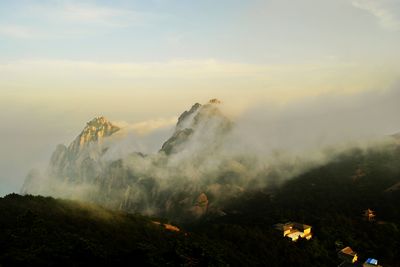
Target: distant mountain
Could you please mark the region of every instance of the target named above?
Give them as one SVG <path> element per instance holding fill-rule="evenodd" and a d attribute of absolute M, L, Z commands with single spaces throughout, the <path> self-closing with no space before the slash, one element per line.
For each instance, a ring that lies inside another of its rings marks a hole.
<path fill-rule="evenodd" d="M 166 140 L 157 153 L 146 155 L 134 150 L 127 156 L 117 159 L 111 159 L 107 156 L 122 129 L 102 117 L 98 117 L 87 123 L 83 130 L 69 146 L 59 145 L 54 152 L 45 173 L 30 171 L 21 190 L 23 194 L 41 195 L 76 199 L 98 204 L 111 209 L 166 217 L 182 222 L 194 221 L 205 217 L 226 215 L 225 206 L 233 201 L 250 192 L 258 191 L 270 193 L 278 189 L 287 180 L 318 166 L 330 163 L 336 156 L 332 152 L 328 159 L 310 163 L 297 157 L 293 158 L 286 158 L 278 153 L 271 163 L 265 158 L 260 158 L 243 149 L 238 153 L 230 149 L 235 145 L 231 139 L 235 124 L 222 113 L 220 100 L 213 99 L 203 105 L 197 103 L 180 115 L 172 136 Z M 363 171 L 354 175 L 354 179 L 362 179 Z M 251 132 L 240 138 L 251 138 Z M 387 189 L 395 184 L 387 184 Z"/>
<path fill-rule="evenodd" d="M 114 125 L 105 118 L 106 117 L 100 116 L 102 117 L 97 117 L 87 123 L 87 124 L 83 130 L 76 139 L 72 142 L 68 148 L 68 152 L 72 156 L 77 157 L 80 153 L 85 148 L 92 142 L 101 142 L 103 138 L 105 138 L 120 130 L 120 128 Z"/>
<path fill-rule="evenodd" d="M 67 147 L 63 145 L 58 146 L 50 159 L 49 170 L 49 175 L 61 178 L 65 181 L 73 181 L 77 182 L 86 181 L 91 181 L 100 174 L 101 170 L 99 163 L 100 157 L 107 151 L 107 147 L 101 146 L 102 142 L 108 137 L 121 129 L 114 125 L 105 118 L 103 117 L 97 117 L 88 122 L 83 130 L 73 142 Z"/>
<path fill-rule="evenodd" d="M 102 171 L 101 157 L 106 152 L 108 147 L 102 143 L 109 137 L 121 129 L 114 125 L 105 118 L 101 116 L 95 118 L 87 123 L 82 131 L 68 147 L 62 144 L 58 145 L 52 155 L 47 169 L 45 174 L 42 174 L 47 178 L 51 178 L 43 180 L 42 175 L 36 171 L 29 173 L 21 190 L 22 193 L 41 194 L 48 194 L 55 190 L 55 194 L 62 193 L 52 186 L 57 187 L 60 183 L 73 184 L 92 182 L 99 176 Z M 61 196 L 68 196 L 68 192 L 66 192 Z"/>
<path fill-rule="evenodd" d="M 225 135 L 230 131 L 233 123 L 218 110 L 220 102 L 215 99 L 204 105 L 196 103 L 189 110 L 182 113 L 177 122 L 174 133 L 163 145 L 158 154 L 147 156 L 142 154 L 138 151 L 133 151 L 127 158 L 111 161 L 104 157 L 112 143 L 111 137 L 121 129 L 103 117 L 97 117 L 87 123 L 84 129 L 68 147 L 64 145 L 58 145 L 51 157 L 47 172 L 41 175 L 36 172 L 31 172 L 27 177 L 21 191 L 24 194 L 37 194 L 71 198 L 98 203 L 111 208 L 153 214 L 188 214 L 195 217 L 203 216 L 207 209 L 198 208 L 197 199 L 207 197 L 200 187 L 192 183 L 188 179 L 170 179 L 170 184 L 161 184 L 162 172 L 173 172 L 180 176 L 186 175 L 181 169 L 187 167 L 181 164 L 170 166 L 175 156 L 194 155 L 195 159 L 187 159 L 195 166 L 203 163 L 210 154 L 218 150 L 222 143 Z M 148 171 L 138 171 L 143 165 L 150 166 Z M 179 181 L 179 186 L 173 185 Z"/>

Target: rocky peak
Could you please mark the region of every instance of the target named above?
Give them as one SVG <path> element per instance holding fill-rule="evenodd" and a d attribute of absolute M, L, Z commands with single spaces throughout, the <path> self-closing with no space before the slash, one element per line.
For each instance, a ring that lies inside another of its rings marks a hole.
<path fill-rule="evenodd" d="M 217 105 L 215 105 L 219 103 L 209 102 L 209 104 L 203 105 L 201 108 L 193 118 L 192 125 L 192 127 L 195 127 L 202 123 L 205 123 L 210 121 L 214 119 L 219 119 L 223 121 L 228 121 L 228 120 L 223 114 Z"/>
<path fill-rule="evenodd" d="M 208 101 L 208 103 L 204 105 L 198 104 L 200 103 L 195 103 L 191 108 L 191 109 L 183 112 L 178 119 L 177 125 L 176 126 L 176 130 L 181 130 L 187 128 L 192 128 L 198 122 L 199 118 L 209 117 L 212 116 L 216 116 L 223 117 L 222 113 L 220 111 L 217 106 L 218 105 L 222 103 L 221 101 L 215 98 L 214 98 Z"/>
<path fill-rule="evenodd" d="M 74 153 L 78 153 L 85 145 L 91 142 L 95 142 L 105 137 L 111 136 L 114 133 L 120 130 L 120 128 L 114 125 L 110 122 L 103 116 L 98 116 L 100 117 L 96 117 L 87 123 L 85 127 L 78 137 L 70 144 L 69 150 Z"/>
<path fill-rule="evenodd" d="M 198 103 L 195 103 L 191 108 L 190 110 L 186 111 L 183 112 L 178 119 L 177 125 L 176 126 L 176 130 L 187 128 L 190 123 L 191 120 L 197 112 L 201 107 L 202 105 Z"/>
<path fill-rule="evenodd" d="M 50 177 L 54 177 L 63 181 L 85 181 L 92 180 L 99 174 L 101 167 L 99 160 L 103 152 L 108 148 L 102 145 L 102 139 L 110 136 L 121 129 L 114 125 L 103 116 L 99 116 L 89 121 L 81 132 L 67 148 L 65 145 L 58 145 L 51 157 L 47 172 Z M 95 146 L 90 146 L 91 143 Z"/>
<path fill-rule="evenodd" d="M 98 116 L 100 117 L 95 117 L 95 118 L 88 122 L 84 130 L 89 129 L 107 129 L 116 128 L 120 129 L 116 126 L 115 126 L 104 117 L 102 116 Z"/>
<path fill-rule="evenodd" d="M 192 106 L 190 110 L 183 112 L 179 119 L 173 136 L 164 143 L 161 150 L 167 154 L 171 154 L 183 150 L 190 141 L 194 134 L 197 142 L 205 145 L 209 143 L 215 145 L 217 139 L 218 140 L 226 133 L 230 130 L 232 124 L 228 118 L 221 112 L 218 105 L 222 102 L 217 99 L 211 99 L 209 102 L 203 105 L 197 103 Z"/>

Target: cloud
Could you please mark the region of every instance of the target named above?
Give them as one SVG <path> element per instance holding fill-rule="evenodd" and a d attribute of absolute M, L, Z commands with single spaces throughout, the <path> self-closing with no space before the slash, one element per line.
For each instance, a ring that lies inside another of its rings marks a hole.
<path fill-rule="evenodd" d="M 350 148 L 368 149 L 382 145 L 392 145 L 393 140 L 384 136 L 398 130 L 400 123 L 398 102 L 400 90 L 396 87 L 381 93 L 371 92 L 360 93 L 352 96 L 344 95 L 326 95 L 281 106 L 269 102 L 251 107 L 237 118 L 228 132 L 225 119 L 219 115 L 209 116 L 207 109 L 211 107 L 203 106 L 202 116 L 185 118 L 185 124 L 194 130 L 188 141 L 181 143 L 181 148 L 167 157 L 164 153 L 153 153 L 144 157 L 133 152 L 142 152 L 142 141 L 133 135 L 121 136 L 113 139 L 113 136 L 102 144 L 108 147 L 107 153 L 100 158 L 106 162 L 122 158 L 122 167 L 112 169 L 111 177 L 107 169 L 103 173 L 92 175 L 102 183 L 88 184 L 83 183 L 75 188 L 76 184 L 60 183 L 53 179 L 33 183 L 33 187 L 44 185 L 41 193 L 64 197 L 72 197 L 86 200 L 92 190 L 98 194 L 95 187 L 104 182 L 105 186 L 99 191 L 117 203 L 116 207 L 121 207 L 119 203 L 130 201 L 135 211 L 148 211 L 149 206 L 154 214 L 162 207 L 169 202 L 183 211 L 192 205 L 191 198 L 196 198 L 201 192 L 205 192 L 214 205 L 231 198 L 248 189 L 262 189 L 270 185 L 276 185 L 301 173 L 308 169 L 327 163 L 338 155 Z M 114 186 L 115 177 L 119 177 L 123 187 Z M 151 125 L 155 122 L 149 121 L 135 125 Z M 159 145 L 170 133 L 157 141 Z M 65 177 L 59 177 L 63 182 Z M 32 192 L 31 185 L 28 191 Z"/>
<path fill-rule="evenodd" d="M 50 5 L 34 6 L 29 9 L 36 14 L 44 13 L 44 16 L 51 20 L 68 22 L 69 23 L 80 23 L 112 27 L 126 27 L 140 24 L 148 22 L 154 19 L 157 19 L 161 17 L 151 13 L 137 11 L 135 10 L 112 7 L 102 5 L 77 2 L 69 2 L 56 5 Z"/>
<path fill-rule="evenodd" d="M 13 38 L 65 38 L 77 36 L 100 34 L 119 28 L 133 27 L 146 24 L 165 19 L 167 15 L 158 14 L 136 10 L 130 8 L 114 7 L 100 4 L 92 2 L 90 3 L 82 1 L 56 1 L 47 3 L 37 3 L 29 5 L 24 5 L 15 10 L 7 20 L 12 21 L 24 18 L 24 20 L 33 21 L 33 23 L 16 25 L 6 23 L 0 26 L 0 34 Z"/>
<path fill-rule="evenodd" d="M 185 35 L 182 33 L 168 33 L 166 36 L 166 41 L 169 45 L 174 46 L 178 46 L 182 45 L 185 38 Z"/>
<path fill-rule="evenodd" d="M 17 25 L 7 24 L 5 25 L 0 25 L 0 35 L 1 35 L 14 38 L 20 38 L 24 39 L 33 37 L 35 34 L 34 30 L 31 28 L 23 26 Z"/>
<path fill-rule="evenodd" d="M 61 16 L 67 20 L 88 21 L 104 21 L 111 20 L 116 17 L 124 16 L 131 12 L 131 11 L 124 10 L 113 8 L 101 6 L 96 6 L 84 4 L 67 4 L 58 12 L 63 15 Z"/>
<path fill-rule="evenodd" d="M 153 62 L 105 62 L 62 60 L 46 60 L 35 59 L 0 63 L 0 73 L 4 78 L 0 81 L 0 85 L 6 88 L 12 87 L 27 88 L 54 88 L 70 90 L 74 88 L 87 89 L 101 88 L 126 89 L 139 88 L 148 90 L 153 89 L 173 89 L 173 93 L 179 90 L 194 90 L 211 91 L 218 88 L 217 92 L 225 95 L 214 95 L 218 97 L 225 97 L 226 90 L 231 95 L 235 89 L 258 92 L 258 97 L 278 98 L 286 100 L 304 96 L 308 94 L 318 94 L 329 91 L 335 91 L 352 92 L 380 88 L 388 86 L 399 77 L 399 69 L 387 63 L 384 72 L 379 65 L 350 62 L 346 63 L 329 60 L 307 64 L 254 64 L 230 62 L 213 59 L 176 60 Z M 64 81 L 61 85 L 60 80 Z"/>
<path fill-rule="evenodd" d="M 329 93 L 316 97 L 308 98 L 284 105 L 277 105 L 272 102 L 268 104 L 254 106 L 245 111 L 236 121 L 237 125 L 235 136 L 237 140 L 241 139 L 243 143 L 233 142 L 241 151 L 244 147 L 249 150 L 265 152 L 267 147 L 270 151 L 279 150 L 300 151 L 300 155 L 307 155 L 304 151 L 332 146 L 344 145 L 350 142 L 360 142 L 390 135 L 400 130 L 400 121 L 398 100 L 400 96 L 400 83 L 390 88 L 380 91 L 371 90 L 350 95 Z M 239 138 L 246 135 L 251 136 L 246 138 Z"/>
<path fill-rule="evenodd" d="M 399 15 L 395 13 L 394 1 L 386 0 L 355 0 L 351 2 L 353 6 L 360 9 L 368 12 L 376 18 L 383 29 L 391 31 L 395 31 L 400 30 L 400 20 Z"/>
<path fill-rule="evenodd" d="M 177 121 L 177 117 L 175 116 L 171 118 L 163 118 L 153 119 L 136 123 L 131 124 L 127 122 L 123 121 L 119 121 L 115 122 L 115 124 L 129 131 L 131 130 L 140 135 L 146 135 L 156 130 L 157 130 L 175 125 Z"/>
<path fill-rule="evenodd" d="M 177 121 L 177 117 L 176 116 L 169 118 L 162 118 L 152 119 L 135 123 L 129 123 L 125 121 L 116 121 L 112 123 L 118 126 L 122 129 L 108 139 L 105 145 L 109 147 L 106 154 L 102 156 L 104 160 L 116 160 L 125 158 L 134 152 L 139 152 L 147 154 L 152 154 L 158 151 L 161 147 L 164 141 L 171 136 L 175 125 Z"/>

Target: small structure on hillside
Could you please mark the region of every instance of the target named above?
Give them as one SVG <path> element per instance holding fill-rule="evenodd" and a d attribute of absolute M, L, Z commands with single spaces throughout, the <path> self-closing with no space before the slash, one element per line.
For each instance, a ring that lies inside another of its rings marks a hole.
<path fill-rule="evenodd" d="M 311 227 L 311 226 L 294 222 L 290 222 L 283 224 L 281 223 L 274 225 L 274 228 L 280 231 L 282 231 L 284 237 L 289 237 L 292 241 L 296 241 L 300 238 L 304 238 L 308 240 L 312 238 Z"/>
<path fill-rule="evenodd" d="M 177 227 L 173 225 L 159 222 L 160 221 L 152 221 L 153 224 L 158 225 L 159 225 L 169 231 L 178 232 L 181 230 Z"/>
<path fill-rule="evenodd" d="M 376 216 L 375 211 L 372 210 L 368 208 L 369 209 L 365 210 L 363 214 L 365 219 L 368 221 L 374 221 Z"/>
<path fill-rule="evenodd" d="M 344 266 L 349 264 L 350 263 L 352 264 L 356 262 L 358 259 L 357 253 L 352 250 L 349 246 L 347 246 L 338 252 L 338 255 L 339 259 L 343 260 L 342 264 L 338 266 Z"/>
<path fill-rule="evenodd" d="M 363 267 L 383 267 L 380 265 L 378 265 L 378 260 L 372 258 L 368 258 L 364 264 L 363 263 Z"/>

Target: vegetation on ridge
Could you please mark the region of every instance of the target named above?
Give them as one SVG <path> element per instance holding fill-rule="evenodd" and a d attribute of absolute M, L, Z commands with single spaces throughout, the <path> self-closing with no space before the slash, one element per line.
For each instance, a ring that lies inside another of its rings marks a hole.
<path fill-rule="evenodd" d="M 400 183 L 400 149 L 396 146 L 364 151 L 356 149 L 339 156 L 326 165 L 311 170 L 287 182 L 279 188 L 245 193 L 229 202 L 223 209 L 225 216 L 207 215 L 194 223 L 179 226 L 183 231 L 169 231 L 151 222 L 150 218 L 105 209 L 77 202 L 40 197 L 9 195 L 0 200 L 0 264 L 7 266 L 20 264 L 25 265 L 85 265 L 89 264 L 110 265 L 121 265 L 125 263 L 144 266 L 336 266 L 341 262 L 337 257 L 337 251 L 345 246 L 351 246 L 358 254 L 361 262 L 370 257 L 377 258 L 383 266 L 399 266 L 400 244 L 400 190 L 395 185 Z M 272 227 L 276 222 L 296 221 L 312 225 L 313 238 L 309 241 L 292 242 Z M 362 217 L 363 210 L 369 208 L 377 212 L 376 221 L 369 222 Z"/>

